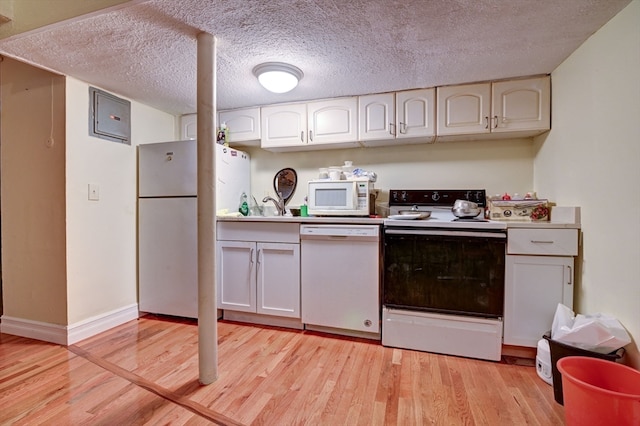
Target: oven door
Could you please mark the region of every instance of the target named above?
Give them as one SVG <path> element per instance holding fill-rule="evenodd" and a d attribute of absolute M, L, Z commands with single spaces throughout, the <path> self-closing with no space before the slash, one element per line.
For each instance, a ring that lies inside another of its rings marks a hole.
<path fill-rule="evenodd" d="M 506 236 L 505 232 L 416 229 L 401 229 L 394 227 L 385 229 L 384 250 L 383 303 L 387 308 L 392 308 L 496 318 L 503 316 L 504 294 Z"/>

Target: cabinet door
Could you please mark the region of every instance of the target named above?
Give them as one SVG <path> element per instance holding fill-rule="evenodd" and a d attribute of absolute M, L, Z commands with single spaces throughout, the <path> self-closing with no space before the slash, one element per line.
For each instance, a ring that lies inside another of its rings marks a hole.
<path fill-rule="evenodd" d="M 192 139 L 196 139 L 197 135 L 197 114 L 186 114 L 181 116 L 180 120 L 181 132 L 181 139 L 184 140 Z"/>
<path fill-rule="evenodd" d="M 307 142 L 307 113 L 306 104 L 290 104 L 288 105 L 280 105 L 265 107 L 261 108 L 261 130 L 262 134 L 261 145 L 262 148 L 273 148 L 305 146 Z"/>
<path fill-rule="evenodd" d="M 521 346 L 536 347 L 543 334 L 551 328 L 558 302 L 573 308 L 573 257 L 537 256 L 528 256 L 508 255 L 506 261 L 504 331 L 504 344 Z"/>
<path fill-rule="evenodd" d="M 322 144 L 342 144 L 354 146 L 358 146 L 357 123 L 358 118 L 357 111 L 357 97 L 353 97 L 307 103 L 309 136 L 308 137 L 309 144 L 317 145 Z"/>
<path fill-rule="evenodd" d="M 227 127 L 227 142 L 240 145 L 258 145 L 261 136 L 260 129 L 260 108 L 248 108 L 243 109 L 224 111 L 219 111 L 219 123 L 225 123 Z"/>
<path fill-rule="evenodd" d="M 268 243 L 257 243 L 258 252 L 257 259 L 258 263 L 257 274 L 257 313 L 296 318 L 300 318 L 300 244 Z"/>
<path fill-rule="evenodd" d="M 437 89 L 438 115 L 438 135 L 452 135 L 473 134 L 490 133 L 490 125 L 491 85 L 487 83 L 440 87 Z"/>
<path fill-rule="evenodd" d="M 405 138 L 424 137 L 426 142 L 432 141 L 435 134 L 435 89 L 425 89 L 406 91 L 396 93 L 396 123 L 397 127 L 396 138 Z"/>
<path fill-rule="evenodd" d="M 492 116 L 494 120 L 492 132 L 507 132 L 515 130 L 550 130 L 550 77 L 546 76 L 539 78 L 497 82 L 492 84 Z"/>
<path fill-rule="evenodd" d="M 235 241 L 217 241 L 217 258 L 218 308 L 248 312 L 256 312 L 256 246 L 255 242 Z"/>
<path fill-rule="evenodd" d="M 373 95 L 361 96 L 358 99 L 359 125 L 359 139 L 367 145 L 366 141 L 379 140 L 394 140 L 397 129 L 395 125 L 395 97 L 393 93 L 374 94 Z"/>

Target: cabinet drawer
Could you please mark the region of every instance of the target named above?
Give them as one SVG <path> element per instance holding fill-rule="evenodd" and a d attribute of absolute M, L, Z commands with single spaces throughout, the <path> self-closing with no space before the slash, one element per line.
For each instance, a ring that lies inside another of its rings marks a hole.
<path fill-rule="evenodd" d="M 237 241 L 269 242 L 292 243 L 299 243 L 299 223 L 258 222 L 217 222 L 217 231 L 216 240 Z"/>
<path fill-rule="evenodd" d="M 576 256 L 578 252 L 578 229 L 508 229 L 507 250 L 508 254 L 556 255 L 572 256 Z"/>

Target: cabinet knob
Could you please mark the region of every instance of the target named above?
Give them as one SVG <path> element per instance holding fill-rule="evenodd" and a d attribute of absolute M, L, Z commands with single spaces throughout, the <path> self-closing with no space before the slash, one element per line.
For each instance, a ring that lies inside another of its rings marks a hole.
<path fill-rule="evenodd" d="M 364 325 L 367 327 L 371 327 L 372 323 L 372 321 L 368 319 L 364 321 Z"/>

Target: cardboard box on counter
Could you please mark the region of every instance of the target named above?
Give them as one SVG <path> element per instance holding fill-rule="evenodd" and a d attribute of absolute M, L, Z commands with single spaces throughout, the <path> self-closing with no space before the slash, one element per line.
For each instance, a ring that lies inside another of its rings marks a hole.
<path fill-rule="evenodd" d="M 550 213 L 550 207 L 547 199 L 537 199 L 535 200 L 489 200 L 489 219 L 501 221 L 541 222 L 549 221 Z"/>

